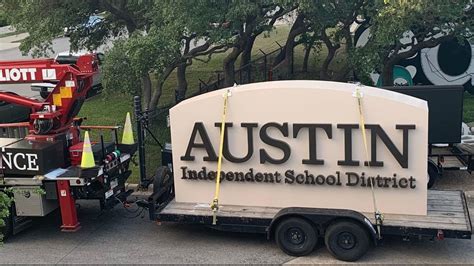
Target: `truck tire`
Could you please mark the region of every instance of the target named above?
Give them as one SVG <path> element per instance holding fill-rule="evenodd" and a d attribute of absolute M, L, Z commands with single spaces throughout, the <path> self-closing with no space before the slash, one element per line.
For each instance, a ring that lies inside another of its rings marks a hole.
<path fill-rule="evenodd" d="M 355 222 L 347 221 L 341 221 L 330 225 L 325 234 L 325 243 L 328 250 L 334 257 L 340 260 L 353 262 L 357 260 L 367 252 L 370 246 L 370 239 L 368 233 L 362 226 Z"/>
<path fill-rule="evenodd" d="M 428 161 L 428 183 L 427 185 L 428 189 L 432 188 L 436 181 L 439 177 L 439 172 L 438 168 L 434 162 L 430 161 Z"/>
<path fill-rule="evenodd" d="M 153 193 L 157 193 L 162 187 L 169 185 L 170 182 L 172 182 L 172 175 L 171 171 L 168 167 L 164 166 L 160 166 L 157 170 L 154 177 L 153 184 Z M 169 189 L 163 194 L 158 198 L 157 203 L 162 203 L 166 201 L 169 197 L 172 192 L 173 186 L 171 185 Z"/>
<path fill-rule="evenodd" d="M 310 254 L 314 249 L 317 243 L 318 239 L 318 234 L 310 223 L 303 219 L 299 218 L 291 217 L 293 218 L 287 218 L 280 222 L 276 228 L 275 233 L 275 239 L 278 246 L 282 251 L 289 255 L 294 256 L 304 256 Z"/>

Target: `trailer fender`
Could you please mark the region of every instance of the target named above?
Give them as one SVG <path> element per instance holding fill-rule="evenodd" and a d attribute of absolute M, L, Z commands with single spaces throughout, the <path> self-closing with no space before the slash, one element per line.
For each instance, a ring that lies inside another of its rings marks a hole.
<path fill-rule="evenodd" d="M 359 223 L 368 233 L 376 246 L 377 242 L 377 233 L 374 226 L 366 216 L 358 212 L 352 210 L 340 209 L 305 208 L 295 207 L 291 207 L 289 208 L 285 208 L 279 211 L 274 217 L 266 231 L 267 239 L 270 239 L 274 232 L 275 227 L 277 226 L 279 222 L 286 218 L 293 217 L 299 217 L 311 222 L 320 236 L 323 236 L 328 226 L 336 221 L 345 220 L 350 220 Z"/>

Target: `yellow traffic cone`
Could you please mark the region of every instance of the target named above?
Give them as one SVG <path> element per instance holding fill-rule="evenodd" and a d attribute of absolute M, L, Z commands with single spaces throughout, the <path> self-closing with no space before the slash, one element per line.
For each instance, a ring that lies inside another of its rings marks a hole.
<path fill-rule="evenodd" d="M 88 131 L 85 131 L 82 154 L 81 163 L 81 168 L 91 168 L 95 167 L 95 164 L 94 157 L 91 145 Z"/>
<path fill-rule="evenodd" d="M 126 119 L 124 127 L 122 140 L 122 144 L 130 145 L 135 143 L 134 140 L 132 127 L 131 122 L 130 114 L 131 113 L 127 112 Z"/>

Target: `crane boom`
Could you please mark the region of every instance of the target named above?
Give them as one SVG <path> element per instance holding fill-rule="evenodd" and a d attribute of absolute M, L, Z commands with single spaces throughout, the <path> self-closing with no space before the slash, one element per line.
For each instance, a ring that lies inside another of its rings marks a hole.
<path fill-rule="evenodd" d="M 37 135 L 46 135 L 62 133 L 68 130 L 72 123 L 74 118 L 80 110 L 88 92 L 91 89 L 93 81 L 93 75 L 98 72 L 98 59 L 96 54 L 87 54 L 79 57 L 76 64 L 61 64 L 53 59 L 41 59 L 10 61 L 0 61 L 0 84 L 43 82 L 49 82 L 56 83 L 56 85 L 44 102 L 16 95 L 0 92 L 0 101 L 3 101 L 24 106 L 32 109 L 29 124 L 30 133 Z"/>

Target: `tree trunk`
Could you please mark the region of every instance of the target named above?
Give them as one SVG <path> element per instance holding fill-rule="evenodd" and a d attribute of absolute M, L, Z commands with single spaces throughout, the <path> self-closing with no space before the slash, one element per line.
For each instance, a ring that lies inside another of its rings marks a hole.
<path fill-rule="evenodd" d="M 251 62 L 251 56 L 252 50 L 256 37 L 256 35 L 253 35 L 249 37 L 243 50 L 241 56 L 240 68 L 241 68 L 247 65 Z"/>
<path fill-rule="evenodd" d="M 146 73 L 142 78 L 142 93 L 143 97 L 142 102 L 144 103 L 143 108 L 148 109 L 151 98 L 151 92 L 152 86 L 150 77 L 148 73 Z"/>
<path fill-rule="evenodd" d="M 322 64 L 320 74 L 320 79 L 323 80 L 330 80 L 329 70 L 329 66 L 334 57 L 336 53 L 337 48 L 336 50 L 334 47 L 331 46 L 326 48 L 328 48 L 328 53 Z"/>
<path fill-rule="evenodd" d="M 178 103 L 185 99 L 188 85 L 186 78 L 186 70 L 187 66 L 186 62 L 184 62 L 177 66 L 177 87 L 175 93 L 175 102 Z"/>
<path fill-rule="evenodd" d="M 307 44 L 305 48 L 303 64 L 302 69 L 303 72 L 308 72 L 308 67 L 309 57 L 311 53 L 313 42 L 311 42 Z"/>
<path fill-rule="evenodd" d="M 384 65 L 382 71 L 382 76 L 383 86 L 393 86 L 393 67 L 394 63 L 393 62 L 389 60 Z"/>
<path fill-rule="evenodd" d="M 160 98 L 161 97 L 164 83 L 168 77 L 176 67 L 175 65 L 166 68 L 163 72 L 159 77 L 158 79 L 158 83 L 154 91 L 153 92 L 151 100 L 149 106 L 149 110 L 153 110 L 157 108 Z"/>
<path fill-rule="evenodd" d="M 257 35 L 252 35 L 247 39 L 246 44 L 242 51 L 240 59 L 241 59 L 240 64 L 240 68 L 239 68 L 242 73 L 240 74 L 241 76 L 250 77 L 240 81 L 240 82 L 249 83 L 251 82 L 251 77 L 252 73 L 249 73 L 252 69 L 250 65 L 251 61 L 251 59 L 252 49 Z"/>
<path fill-rule="evenodd" d="M 283 60 L 279 61 L 275 60 L 274 64 L 275 68 L 287 67 L 288 73 L 292 73 L 293 58 L 294 52 L 295 42 L 295 38 L 306 30 L 304 23 L 304 16 L 301 14 L 299 14 L 296 19 L 290 31 L 286 42 L 285 47 L 282 51 L 284 54 Z M 276 56 L 279 57 L 281 58 L 281 56 Z"/>
<path fill-rule="evenodd" d="M 340 44 L 336 44 L 334 45 L 326 33 L 326 29 L 321 30 L 321 38 L 322 40 L 325 44 L 328 50 L 328 53 L 322 64 L 320 74 L 320 79 L 325 80 L 330 80 L 329 70 L 329 66 L 335 56 L 336 52 L 340 47 Z"/>
<path fill-rule="evenodd" d="M 227 87 L 233 86 L 235 81 L 235 62 L 238 57 L 241 53 L 242 49 L 238 47 L 234 47 L 231 52 L 226 57 L 223 61 L 224 79 L 224 86 Z"/>

